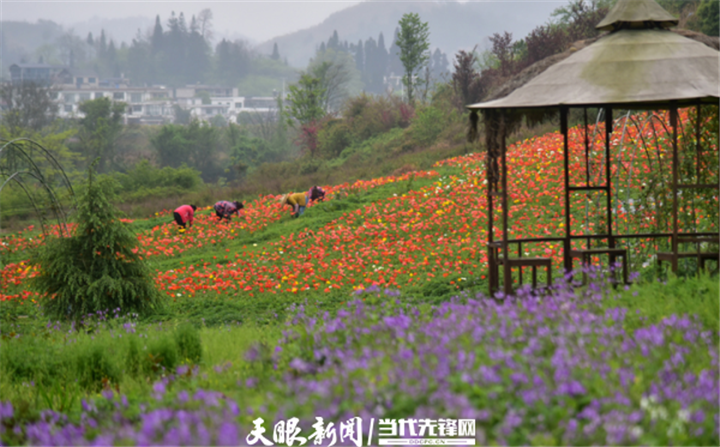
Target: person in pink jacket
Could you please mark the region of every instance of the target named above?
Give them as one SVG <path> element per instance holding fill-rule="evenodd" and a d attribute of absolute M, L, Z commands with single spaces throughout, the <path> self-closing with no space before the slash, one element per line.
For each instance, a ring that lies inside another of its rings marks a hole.
<path fill-rule="evenodd" d="M 182 205 L 173 212 L 175 221 L 180 227 L 185 228 L 188 223 L 191 228 L 194 218 L 194 213 L 196 209 L 197 209 L 195 205 Z"/>

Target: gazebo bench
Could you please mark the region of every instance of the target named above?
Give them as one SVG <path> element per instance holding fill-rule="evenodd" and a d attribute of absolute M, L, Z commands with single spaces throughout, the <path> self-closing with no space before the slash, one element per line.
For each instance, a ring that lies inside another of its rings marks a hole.
<path fill-rule="evenodd" d="M 701 269 L 705 269 L 705 261 L 712 260 L 718 262 L 718 268 L 720 268 L 720 253 L 716 252 L 701 252 L 698 247 L 698 250 L 690 252 L 690 251 L 674 253 L 675 252 L 661 252 L 657 253 L 657 260 L 661 266 L 663 261 L 671 262 L 672 263 L 674 259 L 693 258 L 697 258 L 699 267 Z M 678 244 L 685 243 L 696 243 L 694 244 L 707 243 L 716 244 L 720 243 L 720 236 L 716 235 L 684 235 L 686 236 L 678 235 Z"/>
<path fill-rule="evenodd" d="M 593 249 L 574 249 L 570 250 L 570 259 L 576 258 L 580 259 L 583 267 L 591 266 L 591 257 L 598 255 L 608 254 L 610 259 L 610 265 L 614 265 L 617 257 L 622 257 L 622 272 L 623 284 L 628 284 L 627 261 L 627 250 L 620 248 L 597 248 Z M 587 284 L 587 272 L 583 270 L 583 284 Z"/>
<path fill-rule="evenodd" d="M 709 260 L 714 260 L 720 264 L 720 253 L 716 252 L 679 252 L 676 254 L 672 252 L 657 252 L 657 258 L 658 262 L 661 266 L 663 261 L 670 262 L 672 263 L 675 258 L 679 259 L 688 258 L 697 258 L 700 270 L 705 268 L 705 262 Z"/>
<path fill-rule="evenodd" d="M 522 284 L 522 267 L 532 267 L 532 281 L 533 289 L 537 289 L 537 267 L 546 267 L 547 285 L 549 288 L 552 284 L 552 259 L 545 257 L 519 257 L 515 258 L 508 258 L 508 263 L 511 268 L 516 267 L 520 267 L 520 284 Z M 505 264 L 505 258 L 497 257 L 497 264 L 498 267 Z"/>

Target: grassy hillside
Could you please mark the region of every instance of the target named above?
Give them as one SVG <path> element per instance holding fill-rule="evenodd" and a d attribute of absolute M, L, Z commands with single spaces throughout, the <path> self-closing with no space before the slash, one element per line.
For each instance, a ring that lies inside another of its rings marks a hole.
<path fill-rule="evenodd" d="M 39 304 L 46 299 L 28 286 L 38 269 L 27 264 L 28 255 L 45 239 L 33 228 L 1 238 L 2 282 L 0 288 L 0 439 L 5 444 L 245 445 L 258 417 L 276 444 L 287 444 L 273 433 L 273 426 L 293 415 L 306 438 L 315 431 L 319 415 L 337 427 L 356 416 L 365 421 L 359 432 L 379 443 L 377 427 L 370 433 L 370 418 L 470 419 L 476 444 L 633 444 L 718 445 L 718 323 L 718 277 L 696 272 L 692 259 L 682 265 L 683 278 L 659 272 L 651 256 L 658 247 L 645 240 L 629 246 L 633 271 L 640 273 L 632 286 L 613 288 L 605 270 L 594 271 L 587 288 L 557 280 L 561 263 L 558 243 L 523 246 L 527 254 L 553 257 L 556 287 L 539 295 L 520 288 L 517 298 L 496 300 L 485 297 L 487 269 L 484 153 L 446 158 L 428 167 L 370 179 L 327 184 L 327 201 L 310 206 L 301 218 L 291 219 L 275 193 L 249 199 L 241 217 L 220 224 L 207 206 L 200 209 L 194 227 L 180 232 L 168 211 L 126 222 L 138 237 L 140 251 L 155 272 L 155 284 L 165 297 L 161 309 L 141 318 L 111 308 L 75 323 L 46 321 Z M 519 141 L 510 148 L 512 236 L 560 235 L 557 218 L 563 206 L 560 197 L 561 135 L 552 133 Z M 642 155 L 639 135 L 628 129 L 628 144 L 614 148 L 637 154 L 638 174 L 625 183 L 615 182 L 618 196 L 617 224 L 624 231 L 647 231 L 665 223 L 646 203 L 654 158 Z M 572 204 L 590 216 L 577 215 L 577 230 L 592 231 L 603 222 L 590 214 L 602 205 L 578 196 Z M 717 231 L 718 222 L 708 205 L 697 200 L 692 223 L 699 230 Z M 573 176 L 580 173 L 583 133 L 574 128 L 570 134 Z M 346 154 L 348 161 L 359 154 L 372 160 L 373 152 L 358 144 Z M 662 157 L 667 156 L 663 129 L 657 126 Z M 393 132 L 366 145 L 389 144 Z M 682 113 L 682 121 L 692 127 L 692 114 Z M 352 442 L 337 431 L 338 442 Z"/>

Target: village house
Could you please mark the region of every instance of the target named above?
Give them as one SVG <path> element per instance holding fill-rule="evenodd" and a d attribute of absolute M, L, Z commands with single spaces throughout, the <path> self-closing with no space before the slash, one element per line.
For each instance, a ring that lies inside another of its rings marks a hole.
<path fill-rule="evenodd" d="M 123 76 L 110 78 L 100 78 L 94 71 L 46 64 L 13 64 L 10 68 L 11 82 L 31 81 L 52 84 L 55 89 L 55 97 L 59 105 L 58 116 L 67 119 L 84 117 L 79 107 L 82 102 L 105 97 L 117 102 L 124 102 L 128 105 L 124 118 L 125 124 L 161 124 L 175 122 L 175 107 L 189 111 L 191 116 L 202 121 L 207 121 L 220 114 L 229 122 L 237 122 L 237 115 L 243 112 L 254 113 L 270 113 L 277 108 L 276 97 L 246 97 L 238 95 L 238 89 L 224 86 L 195 84 L 173 89 L 162 86 L 139 87 L 131 85 L 131 81 Z"/>

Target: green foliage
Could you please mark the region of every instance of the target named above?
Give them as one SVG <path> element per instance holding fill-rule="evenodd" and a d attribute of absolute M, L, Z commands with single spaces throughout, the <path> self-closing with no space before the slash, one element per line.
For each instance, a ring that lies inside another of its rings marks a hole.
<path fill-rule="evenodd" d="M 699 5 L 696 14 L 700 23 L 699 24 L 699 30 L 709 36 L 720 36 L 720 3 L 716 0 L 702 0 Z"/>
<path fill-rule="evenodd" d="M 127 349 L 127 353 L 125 359 L 125 372 L 132 377 L 137 377 L 141 371 L 142 361 L 140 352 L 139 343 L 136 337 L 129 338 Z"/>
<path fill-rule="evenodd" d="M 179 326 L 175 331 L 175 341 L 180 359 L 182 361 L 194 364 L 198 364 L 202 359 L 202 341 L 198 330 L 193 325 L 185 323 Z"/>
<path fill-rule="evenodd" d="M 123 129 L 122 116 L 126 107 L 126 103 L 114 102 L 105 96 L 94 100 L 86 101 L 80 104 L 79 109 L 86 116 L 80 120 L 80 130 L 78 134 L 81 141 L 81 148 L 85 156 L 89 159 L 99 158 L 99 172 L 106 172 L 110 164 L 114 162 L 116 141 Z"/>
<path fill-rule="evenodd" d="M 409 126 L 414 113 L 413 108 L 405 103 L 398 97 L 374 97 L 362 95 L 348 101 L 343 112 L 346 119 L 350 120 L 353 130 L 353 135 L 356 141 L 365 140 L 398 127 L 405 128 Z"/>
<path fill-rule="evenodd" d="M 316 121 L 325 115 L 325 107 L 327 88 L 324 87 L 321 78 L 308 74 L 303 74 L 297 84 L 290 85 L 288 96 L 289 107 L 288 114 L 302 125 L 306 125 Z"/>
<path fill-rule="evenodd" d="M 348 52 L 332 49 L 319 50 L 308 66 L 308 73 L 321 80 L 321 85 L 325 90 L 323 108 L 329 112 L 334 112 L 339 110 L 348 97 L 359 94 L 362 90 L 363 85 L 360 79 L 360 73 L 357 68 L 354 58 Z"/>
<path fill-rule="evenodd" d="M 562 6 L 555 9 L 551 15 L 559 23 L 565 25 L 570 25 L 577 19 L 578 13 L 584 10 L 608 9 L 612 7 L 617 0 L 589 0 L 586 5 L 585 0 L 571 0 L 568 5 Z"/>
<path fill-rule="evenodd" d="M 179 364 L 178 350 L 175 342 L 171 334 L 166 333 L 147 342 L 147 349 L 142 365 L 143 371 L 146 375 L 151 376 L 165 372 L 169 372 L 174 371 Z"/>
<path fill-rule="evenodd" d="M 352 127 L 347 120 L 334 119 L 327 122 L 321 129 L 318 134 L 318 148 L 321 156 L 328 158 L 334 158 L 340 155 L 343 150 L 351 145 L 353 141 L 352 134 Z"/>
<path fill-rule="evenodd" d="M 36 142 L 46 149 L 65 169 L 71 182 L 80 176 L 71 169 L 82 162 L 82 158 L 79 153 L 71 151 L 65 142 L 76 134 L 74 129 L 63 130 L 60 126 L 61 122 L 57 121 L 40 131 L 36 131 L 28 128 L 18 128 L 14 129 L 4 126 L 0 126 L 0 138 L 10 140 L 17 138 L 27 138 Z M 14 217 L 25 218 L 35 216 L 35 212 L 24 191 L 14 183 L 10 182 L 4 187 L 0 196 L 0 206 L 3 218 L 0 223 Z M 33 145 L 22 143 L 22 148 L 33 160 L 47 181 L 52 185 L 60 185 L 64 180 L 62 173 L 46 160 L 43 154 Z M 65 196 L 65 188 L 56 187 L 55 192 L 62 195 L 58 199 L 67 206 L 71 203 L 70 198 Z M 34 189 L 36 185 L 27 185 Z M 38 183 L 37 190 L 42 187 Z"/>
<path fill-rule="evenodd" d="M 3 343 L 0 352 L 0 363 L 4 376 L 17 383 L 36 381 L 37 383 L 48 384 L 69 371 L 73 366 L 68 364 L 66 359 L 48 351 L 46 342 L 40 334 L 12 339 L 15 333 L 3 334 Z"/>
<path fill-rule="evenodd" d="M 77 357 L 76 364 L 77 377 L 81 386 L 92 391 L 98 391 L 102 389 L 104 385 L 111 383 L 118 384 L 121 375 L 119 369 L 112 360 L 111 356 L 106 347 L 99 344 L 87 346 L 85 351 L 80 353 Z"/>
<path fill-rule="evenodd" d="M 427 106 L 422 108 L 416 113 L 416 117 L 413 121 L 411 128 L 412 135 L 416 141 L 426 146 L 432 145 L 446 126 L 446 113 L 432 106 Z"/>
<path fill-rule="evenodd" d="M 176 186 L 184 190 L 193 191 L 203 184 L 199 171 L 186 166 L 182 166 L 176 169 L 168 167 L 162 168 L 157 168 L 153 166 L 146 160 L 142 160 L 131 170 L 124 174 L 116 174 L 115 177 L 122 187 L 122 192 L 130 192 L 142 188 L 146 188 L 167 187 Z"/>
<path fill-rule="evenodd" d="M 30 129 L 37 131 L 53 122 L 58 110 L 58 106 L 54 99 L 57 94 L 56 89 L 50 85 L 28 81 L 20 82 L 4 83 L 0 89 L 0 99 L 4 104 L 4 109 L 1 116 L 3 126 L 8 127 L 12 133 L 17 133 L 22 129 Z"/>
<path fill-rule="evenodd" d="M 110 176 L 114 182 L 113 193 L 118 194 L 122 201 L 136 201 L 155 196 L 179 195 L 196 191 L 204 184 L 199 171 L 183 165 L 178 168 L 167 167 L 161 168 L 154 167 L 146 160 L 142 160 L 126 173 L 114 173 Z"/>
<path fill-rule="evenodd" d="M 627 290 L 623 291 L 615 301 L 607 301 L 606 306 L 621 306 L 630 309 L 628 313 L 628 325 L 633 329 L 649 322 L 655 324 L 659 323 L 663 318 L 673 315 L 696 315 L 706 329 L 716 331 L 718 326 L 718 317 L 720 313 L 720 303 L 717 298 L 720 294 L 720 284 L 717 275 L 710 275 L 706 273 L 701 273 L 694 277 L 680 277 L 672 275 L 664 281 L 657 279 L 649 279 L 635 283 Z"/>
<path fill-rule="evenodd" d="M 232 139 L 234 140 L 231 150 L 231 159 L 234 166 L 241 164 L 250 165 L 258 165 L 264 162 L 268 162 L 272 161 L 269 144 L 266 140 L 252 136 L 246 131 L 242 131 Z"/>
<path fill-rule="evenodd" d="M 307 158 L 302 161 L 299 168 L 298 172 L 302 175 L 312 174 L 318 171 L 323 164 L 320 160 L 313 158 Z"/>
<path fill-rule="evenodd" d="M 32 262 L 39 267 L 39 273 L 34 282 L 34 287 L 49 297 L 42 302 L 46 315 L 61 318 L 78 319 L 87 314 L 101 310 L 121 308 L 124 312 L 147 313 L 158 304 L 159 296 L 154 286 L 150 270 L 134 250 L 137 246 L 137 239 L 119 219 L 116 211 L 103 194 L 101 185 L 94 181 L 94 166 L 88 169 L 88 183 L 80 203 L 77 218 L 78 225 L 72 237 L 52 239 L 35 253 Z"/>
<path fill-rule="evenodd" d="M 193 120 L 187 126 L 169 124 L 163 126 L 157 134 L 151 138 L 152 145 L 158 153 L 160 165 L 177 168 L 184 164 L 198 168 L 204 180 L 210 182 L 222 174 L 222 170 L 219 165 L 218 154 L 221 147 L 220 130 L 216 127 L 204 125 L 197 120 Z"/>
<path fill-rule="evenodd" d="M 426 64 L 430 57 L 429 48 L 429 26 L 427 22 L 421 22 L 419 15 L 416 13 L 405 13 L 399 22 L 400 30 L 397 37 L 396 43 L 400 50 L 400 59 L 405 70 L 405 74 L 403 81 L 407 90 L 408 100 L 410 104 L 414 104 L 414 88 L 415 82 L 413 78 Z"/>
<path fill-rule="evenodd" d="M 228 126 L 228 122 L 222 114 L 217 114 L 213 116 L 207 121 L 211 124 L 210 125 L 217 128 L 221 128 L 226 127 Z"/>
<path fill-rule="evenodd" d="M 174 118 L 175 116 L 174 123 L 177 124 L 181 124 L 185 125 L 191 123 L 192 117 L 190 110 L 186 110 L 177 105 L 173 105 Z"/>

